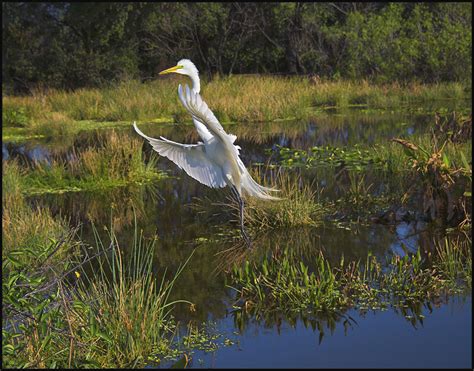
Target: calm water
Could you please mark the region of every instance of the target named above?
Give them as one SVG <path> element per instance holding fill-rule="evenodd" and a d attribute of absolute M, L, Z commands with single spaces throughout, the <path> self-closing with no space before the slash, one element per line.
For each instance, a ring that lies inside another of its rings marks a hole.
<path fill-rule="evenodd" d="M 471 297 L 453 297 L 416 309 L 411 320 L 393 309 L 363 314 L 350 311 L 331 321 L 322 319 L 319 327 L 302 319 L 274 318 L 258 321 L 254 318 L 237 318 L 232 311 L 233 292 L 226 284 L 226 274 L 234 262 L 238 263 L 245 259 L 258 260 L 270 251 L 287 247 L 297 250 L 305 262 L 322 250 L 327 258 L 336 262 L 343 253 L 346 259 L 364 259 L 369 252 L 381 258 L 419 249 L 430 250 L 434 234 L 422 222 L 400 223 L 391 226 L 369 225 L 338 226 L 330 224 L 317 228 L 301 228 L 277 231 L 254 236 L 254 248 L 251 252 L 235 249 L 231 239 L 213 240 L 216 234 L 229 235 L 229 230 L 237 231 L 237 227 L 229 221 L 236 217 L 222 207 L 216 215 L 203 214 L 198 207 L 192 207 L 198 198 L 209 198 L 210 202 L 224 202 L 231 192 L 212 190 L 196 182 L 165 158 L 160 158 L 158 166 L 173 176 L 146 187 L 130 186 L 100 194 L 84 192 L 33 197 L 30 202 L 46 205 L 55 212 L 70 218 L 72 224 L 82 223 L 82 237 L 92 243 L 91 219 L 97 225 L 110 225 L 111 205 L 115 205 L 112 215 L 121 247 L 132 245 L 134 209 L 139 227 L 147 237 L 158 234 L 154 267 L 158 274 L 166 270 L 172 275 L 194 250 L 193 257 L 175 285 L 172 299 L 186 299 L 194 303 L 197 311 L 191 312 L 188 306 L 176 306 L 176 318 L 184 323 L 190 320 L 200 323 L 210 321 L 215 324 L 216 330 L 235 343 L 211 353 L 199 351 L 194 354 L 191 366 L 196 367 L 461 367 L 472 367 L 471 352 L 472 341 L 471 318 L 472 308 Z M 432 121 L 431 114 L 367 113 L 361 110 L 328 113 L 310 121 L 268 123 L 226 126 L 226 131 L 238 135 L 237 144 L 242 145 L 242 158 L 245 164 L 272 162 L 271 151 L 277 145 L 306 149 L 318 145 L 350 146 L 360 143 L 371 144 L 384 142 L 393 137 L 409 137 L 427 132 Z M 68 157 L 74 145 L 77 149 L 93 134 L 83 133 L 76 137 L 58 141 L 32 141 L 21 144 L 2 143 L 4 158 L 16 157 L 25 161 L 38 160 L 48 161 L 54 156 Z M 149 136 L 158 137 L 162 135 L 172 140 L 190 143 L 198 140 L 192 125 L 141 124 L 140 129 Z M 132 137 L 136 135 L 131 128 L 126 128 Z M 151 147 L 146 143 L 144 150 L 149 153 Z M 350 316 L 354 321 L 345 321 Z"/>
<path fill-rule="evenodd" d="M 472 334 L 471 330 L 472 318 L 472 306 L 471 299 L 463 300 L 456 298 L 442 304 L 430 311 L 423 310 L 425 317 L 422 324 L 418 323 L 414 326 L 407 319 L 391 310 L 383 312 L 369 313 L 362 316 L 355 312 L 349 313 L 358 323 L 346 329 L 339 323 L 331 334 L 328 328 L 320 343 L 319 332 L 307 327 L 300 321 L 294 326 L 283 324 L 279 330 L 275 327 L 266 328 L 259 324 L 250 324 L 241 335 L 235 336 L 236 346 L 226 347 L 214 353 L 198 352 L 190 364 L 194 367 L 240 368 L 260 367 L 265 368 L 395 368 L 399 367 L 430 368 L 470 368 L 472 364 L 471 356 Z M 232 318 L 226 318 L 219 321 L 219 326 L 230 331 L 233 326 Z"/>

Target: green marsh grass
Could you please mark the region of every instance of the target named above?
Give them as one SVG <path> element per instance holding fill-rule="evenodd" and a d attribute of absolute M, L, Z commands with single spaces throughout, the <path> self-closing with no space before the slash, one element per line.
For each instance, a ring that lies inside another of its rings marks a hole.
<path fill-rule="evenodd" d="M 23 176 L 21 172 L 20 167 L 16 161 L 2 161 L 2 203 L 3 207 L 2 218 L 2 257 L 14 250 L 19 252 L 23 249 L 42 249 L 49 244 L 51 240 L 58 240 L 69 233 L 69 229 L 68 222 L 60 216 L 54 217 L 49 209 L 37 206 L 37 207 L 29 205 L 22 193 L 21 185 Z M 61 256 L 64 252 L 67 246 L 64 246 L 56 256 Z"/>
<path fill-rule="evenodd" d="M 447 283 L 451 285 L 454 289 L 461 284 L 465 284 L 468 288 L 472 288 L 472 240 L 467 236 L 462 239 L 458 237 L 455 241 L 454 238 L 446 238 L 436 243 L 436 256 L 440 257 L 435 262 L 436 268 L 445 279 Z"/>
<path fill-rule="evenodd" d="M 422 198 L 422 204 L 424 211 L 430 219 L 439 223 L 456 225 L 470 222 L 472 199 L 472 163 L 467 160 L 471 158 L 472 148 L 472 142 L 465 131 L 472 132 L 472 119 L 457 119 L 453 112 L 453 120 L 450 128 L 445 129 L 440 123 L 440 116 L 436 116 L 435 124 L 430 134 L 423 136 L 420 140 L 412 142 L 399 138 L 392 139 L 404 152 L 403 158 L 408 159 L 408 167 L 411 168 L 412 178 L 417 178 L 421 185 L 419 189 L 410 189 L 411 193 L 415 193 Z"/>
<path fill-rule="evenodd" d="M 346 107 L 352 105 L 366 105 L 373 108 L 384 107 L 396 107 L 440 99 L 470 99 L 471 89 L 467 83 L 448 83 L 427 85 L 415 83 L 404 85 L 396 83 L 381 85 L 370 83 L 366 80 L 358 81 L 321 81 L 315 84 L 305 77 L 288 77 L 236 75 L 202 82 L 202 96 L 221 122 L 251 122 L 295 119 L 308 117 L 314 108 L 328 106 Z M 144 83 L 132 80 L 122 82 L 116 85 L 98 89 L 80 89 L 70 92 L 54 90 L 36 91 L 30 96 L 21 97 L 7 96 L 2 97 L 4 125 L 9 126 L 36 127 L 37 133 L 53 130 L 59 134 L 77 121 L 88 120 L 99 121 L 173 121 L 177 122 L 190 121 L 189 117 L 177 98 L 176 90 L 178 83 L 191 83 L 186 77 L 175 76 Z M 54 129 L 46 129 L 47 125 L 52 125 Z"/>
<path fill-rule="evenodd" d="M 402 256 L 392 256 L 386 263 L 382 263 L 369 253 L 366 260 L 346 262 L 342 256 L 339 263 L 333 264 L 322 254 L 317 255 L 309 262 L 303 262 L 290 248 L 257 262 L 246 261 L 242 264 L 235 264 L 231 274 L 231 286 L 236 292 L 236 307 L 259 316 L 264 316 L 268 313 L 293 313 L 317 315 L 321 313 L 335 313 L 352 308 L 360 310 L 381 309 L 391 306 L 397 307 L 433 299 L 449 293 L 465 292 L 471 287 L 472 271 L 471 242 L 461 245 L 458 240 L 448 237 L 443 240 L 443 249 L 438 248 L 430 263 L 419 253 Z"/>
<path fill-rule="evenodd" d="M 154 238 L 146 242 L 135 226 L 135 234 L 129 255 L 125 255 L 119 245 L 113 229 L 110 233 L 110 244 L 105 244 L 96 234 L 96 248 L 84 246 L 84 255 L 66 259 L 52 270 L 49 264 L 44 264 L 48 258 L 57 252 L 57 246 L 51 244 L 42 258 L 38 258 L 39 250 L 20 251 L 29 261 L 19 260 L 17 254 L 10 253 L 3 261 L 2 278 L 3 297 L 2 336 L 3 364 L 7 367 L 39 367 L 43 368 L 88 367 L 143 367 L 151 362 L 159 362 L 168 352 L 175 354 L 170 347 L 176 326 L 172 316 L 173 306 L 179 303 L 190 304 L 184 300 L 168 300 L 177 278 L 191 258 L 191 254 L 171 279 L 165 279 L 164 273 L 160 280 L 153 271 Z M 31 264 L 33 258 L 43 262 L 37 267 Z M 47 272 L 53 275 L 47 280 Z"/>
<path fill-rule="evenodd" d="M 74 295 L 74 300 L 80 303 L 89 303 L 85 312 L 77 304 L 73 315 L 88 329 L 82 333 L 85 341 L 94 344 L 94 354 L 92 358 L 102 367 L 120 367 L 145 365 L 149 361 L 159 359 L 158 351 L 161 347 L 173 333 L 175 326 L 171 316 L 173 306 L 178 303 L 192 304 L 184 300 L 169 301 L 168 298 L 176 280 L 191 258 L 192 254 L 179 268 L 171 280 L 165 281 L 165 273 L 159 282 L 153 272 L 154 240 L 145 243 L 143 236 L 139 236 L 136 228 L 131 256 L 126 256 L 118 246 L 115 236 L 110 235 L 114 246 L 112 257 L 100 261 L 99 267 L 91 271 L 81 270 L 78 288 Z"/>
<path fill-rule="evenodd" d="M 272 193 L 281 200 L 262 200 L 252 197 L 247 197 L 244 210 L 244 219 L 251 229 L 255 231 L 260 231 L 266 229 L 287 228 L 305 226 L 316 226 L 321 224 L 325 211 L 321 204 L 318 201 L 318 193 L 313 188 L 311 184 L 307 184 L 303 182 L 302 177 L 294 172 L 288 171 L 279 171 L 270 182 L 272 186 L 280 191 Z M 260 168 L 255 168 L 251 171 L 253 179 L 261 179 L 260 172 Z M 233 204 L 236 213 L 238 211 L 238 206 Z"/>
<path fill-rule="evenodd" d="M 304 182 L 300 174 L 294 171 L 282 169 L 275 171 L 267 167 L 265 171 L 259 166 L 248 169 L 254 180 L 263 185 L 276 188 L 280 191 L 271 193 L 280 200 L 264 200 L 253 197 L 244 197 L 244 220 L 245 226 L 255 233 L 278 229 L 321 225 L 326 211 L 318 201 L 318 193 L 311 185 Z M 227 199 L 223 202 L 221 193 L 201 199 L 197 197 L 190 207 L 198 212 L 202 218 L 213 223 L 220 223 L 224 220 L 230 220 L 238 224 L 239 207 L 235 197 L 229 192 Z M 236 231 L 225 232 L 226 237 L 240 238 L 240 234 Z M 264 177 L 263 171 L 268 172 Z M 215 201 L 218 196 L 220 201 Z"/>
<path fill-rule="evenodd" d="M 154 168 L 158 157 L 153 152 L 147 164 L 144 160 L 142 150 L 143 141 L 138 138 L 130 138 L 129 136 L 112 131 L 105 136 L 99 136 L 99 146 L 87 148 L 81 152 L 77 151 L 68 159 L 52 159 L 51 163 L 41 162 L 36 162 L 31 166 L 21 168 L 20 188 L 25 194 L 58 193 L 69 191 L 98 190 L 118 186 L 122 186 L 133 183 L 142 184 L 164 176 Z"/>

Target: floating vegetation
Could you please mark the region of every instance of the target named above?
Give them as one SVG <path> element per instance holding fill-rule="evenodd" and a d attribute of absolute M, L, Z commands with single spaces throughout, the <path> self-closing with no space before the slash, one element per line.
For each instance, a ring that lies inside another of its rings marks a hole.
<path fill-rule="evenodd" d="M 333 209 L 333 219 L 344 219 L 373 221 L 398 208 L 408 206 L 412 209 L 411 214 L 419 219 L 436 221 L 449 226 L 470 223 L 472 175 L 472 165 L 467 159 L 471 157 L 472 149 L 471 143 L 467 138 L 473 128 L 471 116 L 463 116 L 452 113 L 449 117 L 435 116 L 435 124 L 430 134 L 420 136 L 411 141 L 400 138 L 394 138 L 389 142 L 364 148 L 358 145 L 347 147 L 319 146 L 307 150 L 284 147 L 278 145 L 267 153 L 275 155 L 276 160 L 281 167 L 292 169 L 301 169 L 319 181 L 322 188 L 334 190 L 330 198 L 323 196 L 329 192 L 321 192 L 321 201 L 326 210 Z M 276 165 L 269 166 L 277 169 Z"/>
<path fill-rule="evenodd" d="M 318 167 L 344 167 L 349 170 L 362 171 L 369 165 L 375 167 L 382 168 L 386 168 L 386 161 L 382 158 L 378 157 L 376 152 L 372 150 L 364 149 L 357 145 L 347 148 L 329 146 L 313 147 L 308 151 L 297 149 L 292 149 L 277 145 L 278 161 L 285 167 L 303 167 L 307 168 Z"/>

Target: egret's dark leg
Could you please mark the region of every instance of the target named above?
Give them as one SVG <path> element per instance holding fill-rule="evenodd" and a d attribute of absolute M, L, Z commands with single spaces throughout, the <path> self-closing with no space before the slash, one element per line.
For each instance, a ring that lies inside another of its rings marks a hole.
<path fill-rule="evenodd" d="M 242 236 L 244 240 L 249 248 L 251 247 L 251 241 L 249 236 L 245 230 L 244 225 L 244 202 L 240 195 L 235 187 L 236 186 L 232 186 L 231 189 L 239 204 L 239 208 L 240 214 L 239 212 L 240 220 L 240 227 Z"/>

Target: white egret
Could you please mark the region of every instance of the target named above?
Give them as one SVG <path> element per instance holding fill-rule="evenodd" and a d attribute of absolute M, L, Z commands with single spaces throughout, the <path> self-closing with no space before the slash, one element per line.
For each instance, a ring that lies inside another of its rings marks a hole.
<path fill-rule="evenodd" d="M 227 134 L 220 123 L 199 94 L 200 84 L 198 70 L 190 60 L 184 59 L 178 62 L 177 66 L 164 70 L 159 74 L 177 73 L 189 76 L 194 84 L 191 90 L 186 84 L 184 92 L 180 84 L 178 88 L 179 98 L 183 105 L 191 115 L 202 142 L 195 144 L 183 144 L 174 142 L 163 137 L 157 139 L 149 137 L 142 133 L 134 122 L 134 127 L 137 133 L 149 141 L 155 151 L 171 160 L 180 168 L 184 170 L 187 174 L 201 183 L 212 188 L 221 188 L 229 186 L 239 202 L 241 233 L 247 245 L 251 245 L 249 237 L 245 231 L 243 217 L 244 204 L 242 196 L 247 195 L 267 200 L 279 200 L 268 192 L 277 190 L 265 187 L 254 181 L 239 156 L 240 147 L 234 144 L 236 136 L 231 134 Z"/>

